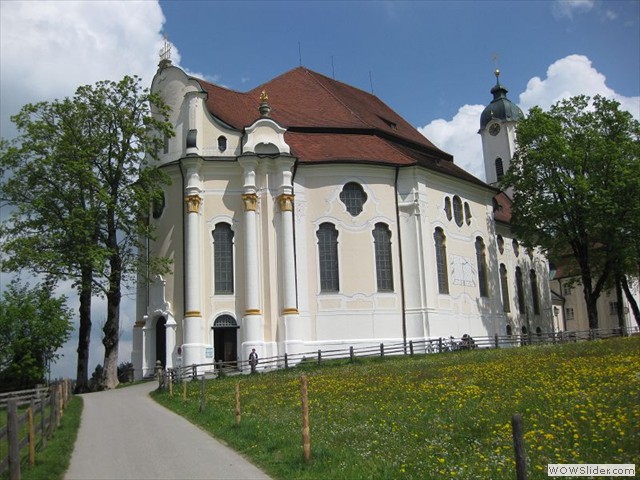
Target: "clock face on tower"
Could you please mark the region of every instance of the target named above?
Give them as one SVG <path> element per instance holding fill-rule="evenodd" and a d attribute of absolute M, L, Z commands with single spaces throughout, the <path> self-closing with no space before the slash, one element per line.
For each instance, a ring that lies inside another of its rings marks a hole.
<path fill-rule="evenodd" d="M 489 128 L 489 132 L 492 136 L 496 136 L 500 131 L 501 128 L 499 124 L 497 123 L 493 123 Z"/>

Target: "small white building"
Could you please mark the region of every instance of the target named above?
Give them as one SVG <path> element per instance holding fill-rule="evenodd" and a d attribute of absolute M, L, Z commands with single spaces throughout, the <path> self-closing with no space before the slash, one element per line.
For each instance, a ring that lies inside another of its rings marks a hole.
<path fill-rule="evenodd" d="M 157 359 L 166 367 L 246 359 L 254 347 L 261 358 L 351 346 L 355 347 L 468 334 L 477 337 L 552 330 L 553 319 L 547 260 L 536 251 L 526 251 L 509 232 L 510 198 L 457 166 L 449 154 L 440 150 L 377 97 L 302 67 L 297 68 L 243 94 L 189 76 L 165 60 L 153 80 L 152 91 L 159 93 L 171 107 L 176 136 L 167 139 L 158 165 L 173 179 L 151 219 L 157 227 L 157 239 L 149 244 L 149 254 L 173 259 L 172 273 L 151 283 L 139 285 L 132 360 L 138 376 L 151 374 Z M 514 149 L 514 125 L 521 111 L 506 98 L 506 90 L 498 84 L 480 127 L 487 167 L 500 175 L 498 158 L 508 162 Z"/>

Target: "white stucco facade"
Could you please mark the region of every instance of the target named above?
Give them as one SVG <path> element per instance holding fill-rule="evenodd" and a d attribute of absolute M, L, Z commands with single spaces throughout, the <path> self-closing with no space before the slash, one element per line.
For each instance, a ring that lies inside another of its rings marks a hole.
<path fill-rule="evenodd" d="M 553 318 L 547 261 L 536 252 L 515 251 L 508 225 L 495 220 L 495 189 L 416 165 L 405 166 L 359 163 L 305 163 L 295 156 L 286 139 L 287 127 L 258 111 L 260 103 L 256 97 L 256 118 L 242 129 L 232 128 L 208 112 L 205 94 L 196 81 L 174 66 L 159 70 L 152 87 L 171 106 L 176 135 L 168 141 L 158 166 L 173 180 L 164 190 L 164 208 L 151 219 L 156 228 L 156 240 L 149 244 L 149 254 L 172 259 L 172 272 L 148 285 L 139 284 L 132 360 L 138 377 L 151 374 L 157 359 L 166 367 L 246 359 L 254 347 L 261 358 L 348 346 L 360 346 L 463 335 L 481 336 L 551 329 Z M 337 233 L 337 290 L 322 290 L 318 232 L 322 224 L 330 224 Z M 232 287 L 218 292 L 214 232 L 220 224 L 232 234 Z M 382 228 L 389 234 L 391 288 L 380 289 L 377 279 L 377 257 L 373 229 Z M 440 293 L 434 235 L 437 229 L 445 236 L 448 293 Z M 353 215 L 340 196 L 346 184 L 358 184 L 364 193 L 361 211 Z M 519 308 L 516 269 L 523 271 L 522 291 L 526 307 Z M 479 261 L 486 263 L 486 292 L 480 292 Z M 500 270 L 506 271 L 508 293 L 504 296 Z M 537 307 L 532 304 L 532 288 L 538 291 Z M 460 204 L 460 219 L 454 209 Z"/>

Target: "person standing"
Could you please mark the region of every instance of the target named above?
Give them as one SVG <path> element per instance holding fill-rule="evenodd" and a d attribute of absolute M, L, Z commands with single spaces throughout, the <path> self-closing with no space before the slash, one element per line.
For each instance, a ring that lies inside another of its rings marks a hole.
<path fill-rule="evenodd" d="M 255 349 L 256 348 L 253 348 L 249 356 L 249 361 L 251 369 L 251 373 L 256 373 L 256 367 L 258 363 L 258 355 Z"/>

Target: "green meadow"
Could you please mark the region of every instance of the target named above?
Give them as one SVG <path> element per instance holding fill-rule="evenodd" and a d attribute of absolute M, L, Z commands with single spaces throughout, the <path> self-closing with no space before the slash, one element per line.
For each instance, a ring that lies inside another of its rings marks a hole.
<path fill-rule="evenodd" d="M 640 463 L 640 336 L 560 345 L 533 346 L 495 350 L 477 350 L 413 356 L 358 359 L 352 364 L 346 359 L 318 365 L 311 363 L 280 371 L 207 380 L 205 412 L 199 412 L 201 385 L 199 381 L 187 382 L 187 400 L 183 399 L 182 385 L 176 385 L 171 396 L 168 391 L 153 393 L 156 400 L 235 448 L 276 479 L 368 479 L 372 478 L 405 479 L 482 479 L 515 478 L 511 417 L 516 412 L 523 415 L 529 479 L 547 479 L 546 466 L 551 463 Z M 307 375 L 311 439 L 311 460 L 307 465 L 302 454 L 300 375 Z M 239 383 L 242 422 L 236 425 L 234 389 Z"/>

